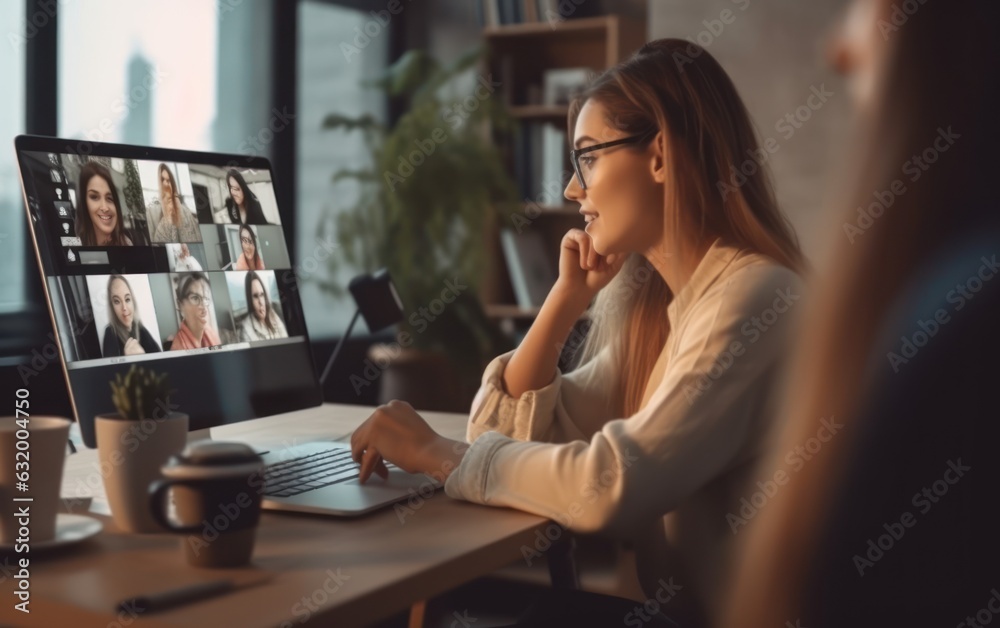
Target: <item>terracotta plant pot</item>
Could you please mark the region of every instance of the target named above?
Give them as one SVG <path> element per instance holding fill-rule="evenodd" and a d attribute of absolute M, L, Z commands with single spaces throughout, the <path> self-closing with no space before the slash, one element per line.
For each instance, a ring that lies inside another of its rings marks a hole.
<path fill-rule="evenodd" d="M 101 474 L 114 521 L 122 531 L 134 533 L 166 532 L 152 517 L 147 490 L 154 481 L 163 478 L 161 467 L 170 456 L 183 450 L 187 443 L 189 418 L 187 414 L 173 412 L 161 419 L 128 420 L 116 413 L 99 415 L 95 419 L 95 429 Z"/>

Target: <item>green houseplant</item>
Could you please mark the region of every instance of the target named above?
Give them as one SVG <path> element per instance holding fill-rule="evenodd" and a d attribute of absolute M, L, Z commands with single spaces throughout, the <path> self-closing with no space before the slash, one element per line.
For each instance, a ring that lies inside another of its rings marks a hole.
<path fill-rule="evenodd" d="M 445 66 L 422 51 L 409 51 L 367 86 L 382 90 L 391 102 L 401 103 L 403 112 L 392 125 L 384 125 L 369 114 L 353 118 L 334 113 L 326 117 L 323 127 L 346 133 L 361 133 L 370 153 L 370 166 L 334 172 L 333 182 L 356 181 L 362 190 L 355 204 L 333 217 L 341 255 L 330 258 L 331 277 L 345 264 L 365 273 L 383 267 L 390 271 L 407 315 L 401 326 L 401 338 L 412 339 L 413 351 L 446 355 L 461 390 L 454 406 L 467 408 L 486 361 L 513 346 L 484 312 L 477 290 L 485 268 L 484 236 L 516 196 L 516 189 L 504 166 L 503 157 L 492 140 L 491 129 L 507 130 L 513 123 L 490 76 L 469 76 L 484 53 L 478 49 Z M 443 291 L 458 285 L 457 296 L 432 316 L 426 316 L 427 308 L 439 310 Z M 338 295 L 344 293 L 344 287 L 330 282 L 320 285 Z M 456 92 L 463 80 L 473 86 Z"/>
<path fill-rule="evenodd" d="M 169 407 L 170 388 L 167 373 L 159 374 L 133 365 L 123 378 L 120 372 L 110 384 L 112 391 L 112 401 L 121 419 L 135 421 L 156 417 L 159 409 L 159 415 L 164 415 L 164 409 Z"/>

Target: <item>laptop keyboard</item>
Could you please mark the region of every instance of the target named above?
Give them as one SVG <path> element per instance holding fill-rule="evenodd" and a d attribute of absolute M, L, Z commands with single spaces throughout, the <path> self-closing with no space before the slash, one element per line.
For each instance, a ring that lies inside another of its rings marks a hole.
<path fill-rule="evenodd" d="M 278 462 L 265 467 L 263 473 L 265 495 L 275 497 L 288 497 L 326 486 L 342 483 L 359 477 L 360 466 L 352 460 L 350 448 L 333 448 L 332 449 Z M 396 467 L 392 464 L 385 463 L 391 469 Z"/>

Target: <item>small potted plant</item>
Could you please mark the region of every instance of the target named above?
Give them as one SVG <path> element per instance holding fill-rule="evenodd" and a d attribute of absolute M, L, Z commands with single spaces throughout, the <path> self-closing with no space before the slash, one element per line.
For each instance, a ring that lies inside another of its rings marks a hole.
<path fill-rule="evenodd" d="M 170 456 L 183 450 L 186 444 L 189 421 L 188 415 L 176 411 L 170 401 L 171 392 L 167 375 L 146 370 L 133 364 L 124 376 L 120 373 L 110 382 L 112 402 L 118 412 L 99 415 L 94 419 L 101 474 L 114 521 L 125 532 L 164 532 L 152 517 L 147 492 L 152 482 L 163 477 L 160 468 Z"/>
<path fill-rule="evenodd" d="M 329 258 L 330 277 L 340 277 L 345 266 L 355 272 L 370 272 L 380 267 L 389 269 L 406 313 L 396 342 L 371 348 L 364 383 L 370 383 L 372 363 L 382 372 L 380 399 L 403 398 L 426 410 L 467 410 L 487 361 L 514 346 L 485 312 L 477 292 L 487 264 L 484 237 L 502 219 L 517 191 L 489 130 L 509 128 L 513 123 L 494 84 L 485 77 L 469 77 L 484 55 L 477 49 L 446 66 L 422 51 L 410 50 L 368 85 L 380 89 L 388 99 L 401 104 L 404 113 L 387 126 L 368 113 L 355 117 L 334 113 L 325 118 L 324 129 L 361 134 L 370 153 L 355 166 L 334 173 L 333 183 L 352 182 L 361 194 L 337 194 L 333 196 L 354 199 L 351 205 L 331 212 L 322 228 L 334 231 L 340 253 Z M 335 281 L 315 280 L 319 287 L 340 297 L 346 286 Z"/>
<path fill-rule="evenodd" d="M 169 398 L 171 393 L 167 374 L 158 374 L 133 364 L 123 379 L 120 372 L 110 384 L 112 392 L 112 401 L 118 411 L 115 416 L 126 420 L 141 421 L 145 418 L 152 418 L 158 413 L 164 414 L 169 413 Z"/>

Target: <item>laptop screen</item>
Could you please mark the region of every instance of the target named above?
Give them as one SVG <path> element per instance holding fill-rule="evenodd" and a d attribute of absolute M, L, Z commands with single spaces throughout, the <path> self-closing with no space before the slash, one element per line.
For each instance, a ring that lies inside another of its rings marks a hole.
<path fill-rule="evenodd" d="M 188 414 L 192 430 L 295 410 L 321 403 L 296 281 L 282 227 L 269 163 L 264 159 L 19 136 L 17 150 L 30 219 L 48 299 L 78 421 L 86 444 L 94 447 L 94 416 L 114 411 L 109 382 L 135 364 L 169 375 L 172 390 L 169 410 Z"/>

